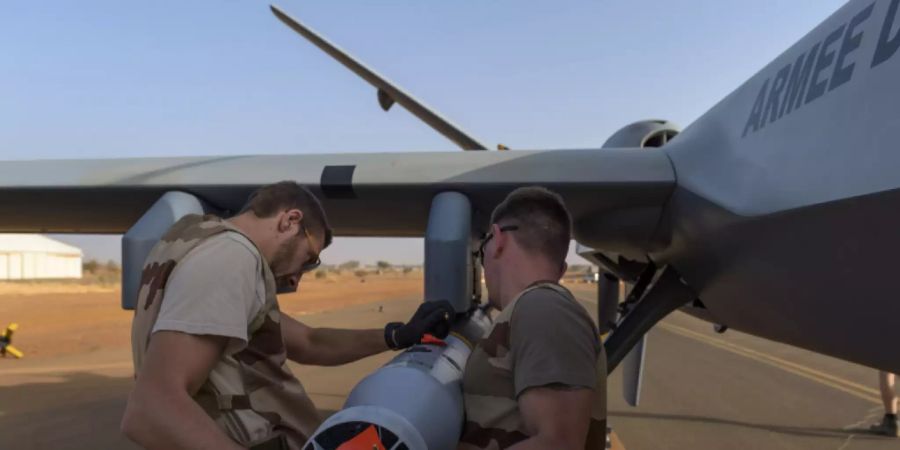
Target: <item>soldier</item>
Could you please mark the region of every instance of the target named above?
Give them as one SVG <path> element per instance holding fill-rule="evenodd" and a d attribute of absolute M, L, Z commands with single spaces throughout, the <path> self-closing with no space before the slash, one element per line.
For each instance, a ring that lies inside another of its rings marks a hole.
<path fill-rule="evenodd" d="M 870 427 L 870 430 L 875 433 L 893 437 L 900 437 L 900 422 L 897 417 L 898 411 L 898 398 L 895 389 L 895 385 L 896 375 L 885 371 L 879 371 L 879 385 L 885 412 L 881 422 Z"/>
<path fill-rule="evenodd" d="M 447 302 L 422 304 L 408 323 L 389 323 L 383 329 L 359 330 L 311 328 L 280 312 L 275 291 L 296 289 L 302 274 L 318 267 L 320 252 L 330 244 L 332 234 L 320 202 L 309 191 L 293 182 L 282 182 L 257 189 L 239 214 L 227 221 L 214 216 L 189 215 L 172 226 L 150 253 L 145 263 L 132 331 L 132 342 L 136 381 L 121 424 L 126 437 L 149 449 L 299 449 L 321 422 L 316 409 L 286 364 L 288 359 L 303 364 L 334 366 L 393 349 L 405 348 L 417 342 L 425 333 L 446 330 L 453 310 Z"/>
<path fill-rule="evenodd" d="M 488 336 L 478 343 L 468 361 L 463 379 L 466 419 L 459 449 L 596 449 L 605 448 L 606 422 L 606 359 L 596 328 L 587 312 L 559 282 L 567 267 L 565 261 L 571 237 L 571 218 L 561 198 L 550 191 L 536 186 L 513 191 L 492 213 L 490 231 L 482 241 L 477 253 L 481 260 L 490 304 L 500 311 Z"/>

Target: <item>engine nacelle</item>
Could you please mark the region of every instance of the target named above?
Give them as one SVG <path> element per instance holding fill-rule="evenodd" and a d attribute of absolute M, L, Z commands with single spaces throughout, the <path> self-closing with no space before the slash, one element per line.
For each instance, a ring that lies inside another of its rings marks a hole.
<path fill-rule="evenodd" d="M 662 212 L 658 205 L 638 206 L 612 211 L 604 210 L 595 214 L 585 214 L 573 223 L 573 230 L 577 239 L 581 242 L 580 236 L 590 236 L 591 240 L 585 243 L 597 249 L 602 249 L 607 256 L 614 258 L 617 254 L 633 260 L 643 260 L 648 252 L 656 245 L 653 241 L 655 231 Z M 611 149 L 631 149 L 638 150 L 642 148 L 661 147 L 678 134 L 679 130 L 675 124 L 662 120 L 645 120 L 632 123 L 620 129 L 607 139 L 602 148 Z"/>
<path fill-rule="evenodd" d="M 660 147 L 664 145 L 681 131 L 674 123 L 663 120 L 643 120 L 628 125 L 618 130 L 603 143 L 603 148 L 633 148 Z"/>

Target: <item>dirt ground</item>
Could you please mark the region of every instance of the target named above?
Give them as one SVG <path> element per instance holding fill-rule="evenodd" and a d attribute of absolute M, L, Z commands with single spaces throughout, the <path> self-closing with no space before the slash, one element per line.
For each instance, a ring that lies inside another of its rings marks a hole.
<path fill-rule="evenodd" d="M 20 326 L 12 342 L 26 354 L 24 359 L 0 358 L 0 449 L 50 450 L 85 449 L 136 449 L 119 432 L 118 426 L 132 382 L 133 373 L 130 346 L 130 325 L 133 312 L 121 310 L 119 286 L 76 283 L 0 283 L 0 328 L 14 321 Z M 407 274 L 393 273 L 366 276 L 364 282 L 354 274 L 303 279 L 300 292 L 280 298 L 282 310 L 311 326 L 358 328 L 379 327 L 388 322 L 407 319 L 422 300 L 423 282 L 421 271 Z M 340 408 L 347 394 L 362 378 L 388 361 L 394 353 L 388 352 L 335 368 L 292 365 L 293 372 L 303 383 L 313 401 L 325 416 Z M 576 292 L 590 289 L 590 285 L 571 285 Z"/>
<path fill-rule="evenodd" d="M 76 283 L 0 283 L 0 328 L 12 322 L 20 324 L 12 343 L 26 354 L 24 359 L 0 358 L 0 449 L 102 449 L 135 448 L 118 433 L 118 424 L 132 381 L 130 326 L 133 312 L 121 310 L 119 286 L 88 285 Z M 422 298 L 422 273 L 368 275 L 364 282 L 353 274 L 303 279 L 299 293 L 283 296 L 280 300 L 283 311 L 315 326 L 359 328 L 394 320 L 405 320 Z M 329 372 L 298 366 L 294 368 L 325 413 L 340 407 L 344 395 L 366 374 L 386 361 L 387 355 L 363 361 L 358 368 Z"/>
<path fill-rule="evenodd" d="M 848 450 L 897 448 L 895 440 L 870 435 L 865 428 L 882 414 L 873 370 L 737 332 L 715 333 L 709 324 L 677 312 L 651 332 L 641 407 L 627 407 L 622 397 L 621 370 L 609 378 L 610 423 L 630 449 L 668 449 L 773 448 L 798 450 L 836 448 Z M 25 360 L 0 359 L 0 449 L 135 449 L 119 432 L 119 423 L 133 379 L 129 340 L 131 313 L 120 310 L 116 289 L 79 294 L 49 293 L 33 286 L 23 291 L 19 284 L 17 293 L 0 294 L 0 327 L 13 319 L 22 325 L 14 342 L 26 352 Z M 351 274 L 341 279 L 303 281 L 300 294 L 283 298 L 283 309 L 313 327 L 374 328 L 395 320 L 407 320 L 423 298 L 421 274 L 369 277 L 364 284 Z M 388 351 L 341 367 L 290 366 L 324 417 L 341 407 L 353 386 L 396 354 Z M 566 284 L 592 315 L 595 311 L 596 284 Z"/>
<path fill-rule="evenodd" d="M 119 286 L 97 286 L 60 283 L 0 283 L 0 329 L 13 322 L 19 323 L 19 330 L 13 339 L 14 345 L 26 354 L 26 359 L 15 364 L 22 365 L 34 360 L 130 348 L 130 324 L 133 313 L 120 308 L 121 296 Z M 407 296 L 422 292 L 422 274 L 387 274 L 367 277 L 365 282 L 350 274 L 324 280 L 311 278 L 303 280 L 298 293 L 280 297 L 282 311 L 294 316 L 301 316 L 310 313 Z M 0 360 L 0 372 L 11 366 L 10 361 Z"/>

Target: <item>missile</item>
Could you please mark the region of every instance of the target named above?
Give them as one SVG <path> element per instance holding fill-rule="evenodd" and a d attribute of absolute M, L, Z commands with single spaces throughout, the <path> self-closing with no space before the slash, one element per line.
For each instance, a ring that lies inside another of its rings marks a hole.
<path fill-rule="evenodd" d="M 443 340 L 428 336 L 393 359 L 388 363 L 362 380 L 353 388 L 343 408 L 325 421 L 304 446 L 303 450 L 450 450 L 455 449 L 462 431 L 464 413 L 462 387 L 462 378 L 468 358 L 475 344 L 490 327 L 490 319 L 481 310 L 477 310 L 472 317 L 454 326 L 449 336 Z"/>

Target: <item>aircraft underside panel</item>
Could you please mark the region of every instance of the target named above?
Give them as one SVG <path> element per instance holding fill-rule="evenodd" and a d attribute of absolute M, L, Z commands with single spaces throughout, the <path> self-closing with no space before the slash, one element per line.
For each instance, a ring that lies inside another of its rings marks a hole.
<path fill-rule="evenodd" d="M 714 320 L 731 328 L 873 367 L 900 373 L 900 302 L 897 279 L 897 251 L 900 247 L 900 189 L 751 218 L 733 215 L 687 191 L 677 190 L 673 197 L 672 207 L 679 216 L 691 218 L 677 224 L 671 249 L 655 257 L 673 264 L 688 284 L 695 289 Z"/>

